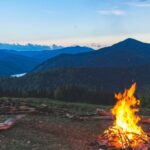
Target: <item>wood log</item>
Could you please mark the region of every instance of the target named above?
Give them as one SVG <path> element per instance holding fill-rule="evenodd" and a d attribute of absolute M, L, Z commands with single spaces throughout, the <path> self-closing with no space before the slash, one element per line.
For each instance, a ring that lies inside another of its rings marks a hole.
<path fill-rule="evenodd" d="M 96 114 L 100 115 L 101 116 L 112 116 L 112 113 L 109 111 L 105 111 L 107 110 L 97 108 L 96 110 Z"/>
<path fill-rule="evenodd" d="M 18 120 L 23 119 L 21 118 L 25 117 L 25 115 L 19 115 L 14 118 L 10 118 L 6 119 L 3 123 L 0 123 L 0 131 L 4 130 L 8 130 L 9 129 L 16 124 Z"/>
<path fill-rule="evenodd" d="M 38 107 L 36 107 L 31 105 L 23 104 L 25 105 L 9 106 L 5 105 L 0 107 L 0 113 L 3 114 L 29 114 L 33 113 L 56 114 L 62 115 L 70 119 L 79 120 L 113 120 L 114 118 L 111 112 L 107 110 L 107 111 L 103 109 L 98 108 L 96 109 L 96 113 L 81 115 L 72 114 L 72 113 L 64 109 L 60 108 L 55 109 L 53 108 L 48 108 L 48 106 L 46 105 L 42 105 Z M 150 117 L 142 116 L 140 122 L 146 124 L 150 124 Z M 0 123 L 1 127 L 0 125 L 1 129 L 3 124 Z"/>
<path fill-rule="evenodd" d="M 80 121 L 85 120 L 113 120 L 115 119 L 113 115 L 112 116 L 111 112 L 106 111 L 102 109 L 97 109 L 95 114 L 78 115 L 68 113 L 67 112 L 65 116 L 70 119 L 77 120 L 82 120 Z M 146 124 L 150 124 L 150 117 L 142 116 L 140 122 L 141 123 Z"/>
<path fill-rule="evenodd" d="M 66 113 L 66 117 L 70 119 L 77 120 L 113 120 L 113 116 L 101 116 L 94 114 L 90 115 L 92 114 L 86 115 L 73 115 L 69 113 Z"/>
<path fill-rule="evenodd" d="M 111 112 L 106 111 L 102 109 L 96 109 L 97 114 L 99 114 L 101 116 L 111 116 L 110 118 L 114 119 L 114 117 L 111 117 L 113 116 Z M 141 118 L 140 123 L 149 124 L 150 124 L 150 117 L 148 116 L 141 116 Z"/>
<path fill-rule="evenodd" d="M 150 117 L 146 116 L 142 116 L 140 121 L 141 123 L 150 124 Z"/>

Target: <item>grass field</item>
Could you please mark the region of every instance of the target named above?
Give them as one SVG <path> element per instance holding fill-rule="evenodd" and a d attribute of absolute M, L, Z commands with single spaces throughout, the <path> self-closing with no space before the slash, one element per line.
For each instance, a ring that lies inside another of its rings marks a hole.
<path fill-rule="evenodd" d="M 100 121 L 77 121 L 68 119 L 60 115 L 56 114 L 50 114 L 46 115 L 38 114 L 28 115 L 17 123 L 14 127 L 9 130 L 0 133 L 0 150 L 94 150 L 92 143 L 97 139 L 98 135 L 102 133 L 111 123 L 110 121 L 98 120 Z M 18 99 L 14 98 L 15 101 L 20 101 L 20 100 L 35 106 L 39 106 L 45 104 L 50 108 L 62 108 L 76 113 L 83 114 L 95 112 L 96 108 L 104 108 L 109 109 L 110 107 L 101 106 L 97 105 L 84 104 L 64 103 L 66 102 L 53 101 L 49 99 L 27 98 Z M 142 109 L 142 114 L 150 115 L 150 111 L 147 107 L 147 109 Z M 1 121 L 8 116 L 1 115 Z M 149 126 L 146 126 L 145 129 L 149 129 Z"/>

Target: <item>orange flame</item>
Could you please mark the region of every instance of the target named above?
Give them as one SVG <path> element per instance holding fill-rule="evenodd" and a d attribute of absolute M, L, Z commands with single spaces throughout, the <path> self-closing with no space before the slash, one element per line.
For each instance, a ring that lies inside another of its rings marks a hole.
<path fill-rule="evenodd" d="M 125 90 L 125 92 L 123 94 L 119 93 L 120 94 L 115 94 L 116 99 L 118 100 L 116 104 L 112 110 L 112 114 L 116 117 L 116 119 L 114 123 L 114 126 L 116 126 L 120 127 L 123 131 L 124 132 L 133 132 L 139 134 L 143 133 L 143 131 L 141 127 L 136 124 L 139 122 L 140 118 L 136 113 L 139 112 L 139 109 L 136 107 L 140 105 L 140 101 L 136 99 L 134 95 L 136 88 L 136 83 L 134 83 L 129 90 Z M 133 137 L 129 137 L 129 139 L 131 138 Z"/>
<path fill-rule="evenodd" d="M 138 125 L 139 120 L 140 122 L 140 117 L 136 114 L 139 112 L 140 100 L 136 99 L 136 98 L 134 95 L 136 88 L 136 83 L 134 83 L 131 87 L 130 89 L 125 89 L 125 90 L 123 94 L 121 93 L 115 94 L 115 98 L 117 99 L 117 102 L 112 110 L 112 114 L 114 115 L 115 119 L 113 126 L 104 132 L 106 139 L 108 140 L 109 146 L 113 146 L 117 148 L 125 148 L 132 147 L 132 148 L 136 147 L 140 145 L 144 142 L 149 140 L 147 134 L 143 131 L 142 127 Z"/>

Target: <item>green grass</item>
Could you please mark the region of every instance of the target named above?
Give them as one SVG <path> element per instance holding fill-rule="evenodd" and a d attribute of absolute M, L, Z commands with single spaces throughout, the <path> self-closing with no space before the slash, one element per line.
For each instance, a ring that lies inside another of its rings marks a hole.
<path fill-rule="evenodd" d="M 96 108 L 101 108 L 108 109 L 112 106 L 106 106 L 98 105 L 83 103 L 72 103 L 64 102 L 56 100 L 54 100 L 47 98 L 10 98 L 17 102 L 18 100 L 18 102 L 22 101 L 26 103 L 30 104 L 34 106 L 39 106 L 44 104 L 48 106 L 48 107 L 55 108 L 62 108 L 77 112 L 92 112 L 96 110 Z M 2 99 L 7 101 L 9 99 L 5 97 L 1 97 L 3 98 L 0 98 L 0 100 Z"/>

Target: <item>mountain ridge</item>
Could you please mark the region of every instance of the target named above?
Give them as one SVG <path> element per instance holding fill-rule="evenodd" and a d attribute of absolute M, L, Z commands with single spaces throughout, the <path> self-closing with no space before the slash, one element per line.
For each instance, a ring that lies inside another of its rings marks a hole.
<path fill-rule="evenodd" d="M 6 74 L 6 76 L 14 74 L 26 73 L 29 72 L 38 65 L 49 58 L 51 58 L 59 55 L 63 53 L 70 54 L 85 53 L 83 52 L 93 51 L 93 49 L 86 47 L 81 47 L 77 46 L 79 47 L 69 47 L 58 50 L 53 50 L 35 51 L 20 51 L 4 49 L 0 49 L 0 69 L 1 67 L 0 73 L 0 77 L 1 75 L 5 76 Z"/>
<path fill-rule="evenodd" d="M 134 66 L 135 67 L 138 65 L 143 65 L 149 63 L 150 63 L 150 44 L 141 42 L 133 39 L 127 39 L 123 41 L 122 41 L 111 46 L 100 49 L 96 51 L 93 51 L 81 54 L 69 55 L 60 55 L 46 61 L 41 64 L 32 70 L 36 72 L 44 71 L 50 69 L 69 68 L 73 67 L 78 68 L 87 67 L 91 68 L 112 67 L 124 67 L 128 66 L 130 67 Z"/>

